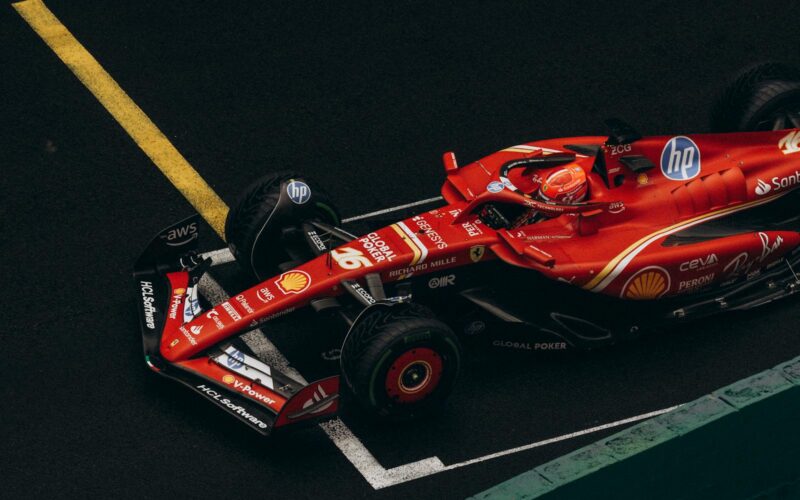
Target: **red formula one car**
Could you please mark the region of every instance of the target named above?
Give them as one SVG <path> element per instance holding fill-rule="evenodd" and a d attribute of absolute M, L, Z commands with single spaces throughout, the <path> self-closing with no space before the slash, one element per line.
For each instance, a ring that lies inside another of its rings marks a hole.
<path fill-rule="evenodd" d="M 197 299 L 197 286 L 210 261 L 195 253 L 199 222 L 195 216 L 160 232 L 137 262 L 135 270 L 146 361 L 153 370 L 182 382 L 262 434 L 296 423 L 335 414 L 341 391 L 370 413 L 387 417 L 410 417 L 433 410 L 451 392 L 459 371 L 462 337 L 484 338 L 493 346 L 536 351 L 588 348 L 627 339 L 652 328 L 724 311 L 748 309 L 794 293 L 800 281 L 795 273 L 800 238 L 800 79 L 794 71 L 778 65 L 763 65 L 745 74 L 724 94 L 714 114 L 714 127 L 721 133 L 642 137 L 622 121 L 610 120 L 611 136 L 558 138 L 516 145 L 460 167 L 452 153 L 444 154 L 445 181 L 441 191 L 446 204 L 383 227 L 367 227 L 359 237 L 342 228 L 337 212 L 323 190 L 301 174 L 278 174 L 261 179 L 246 190 L 228 215 L 226 234 L 233 256 L 257 284 L 222 303 L 203 308 Z M 327 314 L 335 322 L 326 335 L 341 336 L 340 374 L 306 385 L 281 373 L 247 349 L 238 336 L 260 325 L 269 333 L 269 321 L 304 306 Z"/>

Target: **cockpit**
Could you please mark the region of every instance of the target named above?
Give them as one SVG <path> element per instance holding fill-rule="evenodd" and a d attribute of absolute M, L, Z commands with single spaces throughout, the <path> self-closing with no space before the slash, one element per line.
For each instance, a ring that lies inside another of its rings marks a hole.
<path fill-rule="evenodd" d="M 555 153 L 514 160 L 503 165 L 499 172 L 499 180 L 489 184 L 486 191 L 493 192 L 508 190 L 531 200 L 529 203 L 505 203 L 501 202 L 487 203 L 481 206 L 478 214 L 482 221 L 490 227 L 497 229 L 512 229 L 532 224 L 563 213 L 554 207 L 582 203 L 589 196 L 589 185 L 586 172 L 591 168 L 591 159 L 584 160 L 571 153 Z M 553 205 L 554 211 L 542 210 L 542 204 Z"/>

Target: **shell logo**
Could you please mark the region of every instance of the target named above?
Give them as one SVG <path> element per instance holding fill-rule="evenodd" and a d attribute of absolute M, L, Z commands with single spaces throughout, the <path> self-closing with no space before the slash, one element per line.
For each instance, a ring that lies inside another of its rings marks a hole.
<path fill-rule="evenodd" d="M 222 377 L 222 381 L 227 384 L 233 384 L 235 381 L 236 380 L 234 376 L 232 375 L 227 374 Z"/>
<path fill-rule="evenodd" d="M 275 282 L 279 289 L 285 294 L 297 294 L 306 290 L 311 282 L 311 278 L 307 272 L 296 270 L 283 273 Z"/>
<path fill-rule="evenodd" d="M 185 288 L 177 288 L 173 290 L 174 295 L 182 295 L 186 292 Z"/>
<path fill-rule="evenodd" d="M 634 300 L 649 300 L 658 298 L 665 294 L 669 289 L 671 282 L 669 273 L 663 268 L 656 266 L 651 266 L 642 269 L 629 278 L 623 287 L 621 294 L 622 298 Z"/>

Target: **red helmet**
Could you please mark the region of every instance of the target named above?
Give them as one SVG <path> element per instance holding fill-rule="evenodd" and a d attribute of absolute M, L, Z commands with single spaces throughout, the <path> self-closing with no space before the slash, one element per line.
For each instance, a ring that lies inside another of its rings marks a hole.
<path fill-rule="evenodd" d="M 588 190 L 587 180 L 585 171 L 579 166 L 574 164 L 557 168 L 543 178 L 539 191 L 539 195 L 543 200 L 566 204 L 583 201 L 587 194 Z"/>

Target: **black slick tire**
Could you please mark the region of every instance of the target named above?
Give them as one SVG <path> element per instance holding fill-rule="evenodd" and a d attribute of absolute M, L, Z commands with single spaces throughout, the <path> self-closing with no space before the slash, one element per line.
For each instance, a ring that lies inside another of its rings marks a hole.
<path fill-rule="evenodd" d="M 453 389 L 460 371 L 461 359 L 461 346 L 457 337 L 447 325 L 432 316 L 426 308 L 412 304 L 400 304 L 385 306 L 381 304 L 364 311 L 349 332 L 342 348 L 341 365 L 344 381 L 352 396 L 368 414 L 382 419 L 403 420 L 425 416 L 439 409 Z"/>
<path fill-rule="evenodd" d="M 248 275 L 259 281 L 274 275 L 278 270 L 278 265 L 290 259 L 283 240 L 287 229 L 298 226 L 304 221 L 316 219 L 335 226 L 340 225 L 340 218 L 328 195 L 312 180 L 293 172 L 281 172 L 262 177 L 246 188 L 233 203 L 226 219 L 225 232 L 227 243 L 237 261 Z M 310 188 L 310 200 L 301 204 L 292 203 L 286 193 L 287 186 L 294 181 L 299 181 Z"/>

